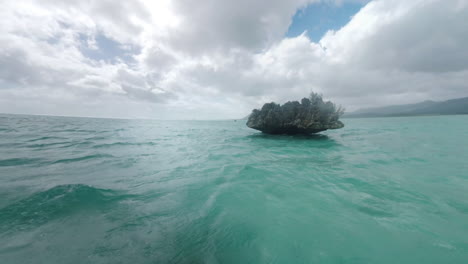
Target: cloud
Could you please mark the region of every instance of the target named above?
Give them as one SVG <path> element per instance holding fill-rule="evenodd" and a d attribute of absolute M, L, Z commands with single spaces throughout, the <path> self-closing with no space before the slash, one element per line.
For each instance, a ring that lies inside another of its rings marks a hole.
<path fill-rule="evenodd" d="M 465 1 L 436 1 L 417 0 L 413 1 L 376 1 L 369 4 L 355 16 L 351 22 L 338 32 L 329 32 L 321 42 L 321 43 L 334 51 L 333 55 L 349 64 L 356 64 L 369 69 L 398 70 L 413 72 L 446 72 L 462 70 L 468 68 L 468 53 L 464 52 L 464 47 L 468 46 L 468 28 L 463 21 L 468 15 L 468 6 L 460 4 Z"/>
<path fill-rule="evenodd" d="M 468 95 L 468 52 L 468 30 L 464 19 L 468 16 L 468 4 L 462 0 L 385 0 L 363 1 L 367 5 L 339 30 L 329 32 L 318 42 L 313 42 L 304 34 L 291 38 L 284 37 L 295 13 L 308 4 L 320 2 L 304 0 L 283 1 L 279 0 L 238 1 L 132 0 L 117 4 L 112 1 L 68 1 L 46 0 L 40 3 L 30 0 L 4 2 L 0 14 L 0 112 L 9 112 L 124 117 L 148 117 L 166 119 L 238 118 L 244 116 L 253 108 L 272 100 L 282 102 L 299 99 L 314 90 L 352 110 L 361 107 L 400 103 L 410 103 L 430 99 L 446 99 Z M 343 1 L 323 0 L 340 5 Z"/>
<path fill-rule="evenodd" d="M 285 1 L 279 0 L 262 0 L 252 1 L 248 0 L 230 1 L 204 0 L 199 1 L 181 0 L 177 0 L 173 2 L 174 10 L 181 16 L 181 26 L 174 31 L 169 42 L 177 49 L 191 52 L 197 54 L 206 52 L 211 53 L 218 50 L 222 51 L 233 48 L 242 48 L 257 51 L 261 51 L 270 44 L 275 41 L 280 40 L 288 28 L 291 18 L 298 8 L 312 1 L 300 0 Z"/>

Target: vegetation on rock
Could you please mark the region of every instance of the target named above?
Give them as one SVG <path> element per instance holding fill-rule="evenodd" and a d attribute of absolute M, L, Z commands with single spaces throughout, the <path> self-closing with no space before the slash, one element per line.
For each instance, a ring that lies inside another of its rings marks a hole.
<path fill-rule="evenodd" d="M 282 105 L 274 103 L 267 103 L 259 110 L 256 109 L 252 111 L 247 122 L 248 127 L 270 134 L 307 134 L 316 133 L 330 129 L 338 129 L 345 126 L 338 118 L 345 112 L 341 106 L 337 106 L 333 103 L 329 101 L 324 101 L 321 95 L 312 92 L 309 98 L 303 98 L 300 102 L 296 101 L 288 102 Z"/>

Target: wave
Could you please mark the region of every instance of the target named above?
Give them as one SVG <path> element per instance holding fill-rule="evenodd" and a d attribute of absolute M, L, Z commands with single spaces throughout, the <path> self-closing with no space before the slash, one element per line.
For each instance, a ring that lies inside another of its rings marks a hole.
<path fill-rule="evenodd" d="M 49 136 L 44 136 L 46 137 L 41 137 L 29 140 L 26 142 L 33 142 L 46 140 L 55 139 L 67 139 L 63 137 Z"/>
<path fill-rule="evenodd" d="M 18 131 L 14 129 L 4 128 L 0 128 L 0 132 L 9 132 L 7 133 L 12 132 L 18 132 Z"/>
<path fill-rule="evenodd" d="M 40 149 L 54 146 L 68 144 L 71 142 L 55 142 L 53 143 L 36 144 L 35 144 L 24 146 L 27 148 Z"/>
<path fill-rule="evenodd" d="M 83 210 L 102 209 L 114 202 L 129 198 L 129 196 L 118 191 L 106 189 L 95 188 L 87 185 L 77 184 L 71 184 L 56 186 L 48 190 L 36 193 L 24 199 L 0 209 L 0 232 L 20 230 L 37 227 L 55 219 L 61 218 Z"/>
<path fill-rule="evenodd" d="M 120 146 L 153 146 L 157 145 L 156 143 L 152 142 L 130 143 L 132 142 L 114 142 L 116 143 L 102 144 L 101 144 L 93 146 L 93 148 L 106 148 Z"/>
<path fill-rule="evenodd" d="M 102 131 L 100 132 L 94 130 L 82 129 L 66 129 L 62 130 L 52 131 L 55 133 L 68 132 L 85 133 L 102 133 Z"/>
<path fill-rule="evenodd" d="M 65 159 L 61 159 L 54 162 L 53 163 L 53 164 L 66 163 L 70 163 L 75 162 L 92 159 L 111 158 L 115 157 L 114 156 L 107 154 L 95 154 L 93 155 L 89 155 L 75 158 Z"/>
<path fill-rule="evenodd" d="M 35 158 L 10 158 L 12 159 L 8 159 L 0 160 L 0 167 L 15 166 L 28 165 L 36 163 L 42 161 L 41 159 Z"/>

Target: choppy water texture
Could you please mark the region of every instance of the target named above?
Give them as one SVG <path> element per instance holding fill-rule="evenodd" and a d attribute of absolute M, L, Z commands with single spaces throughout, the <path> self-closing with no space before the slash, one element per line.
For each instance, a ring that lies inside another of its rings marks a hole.
<path fill-rule="evenodd" d="M 309 137 L 267 136 L 248 129 L 242 121 L 151 121 L 2 115 L 0 119 L 0 259 L 2 264 L 21 263 L 391 263 L 468 263 L 468 116 L 367 119 L 345 119 L 346 128 Z"/>

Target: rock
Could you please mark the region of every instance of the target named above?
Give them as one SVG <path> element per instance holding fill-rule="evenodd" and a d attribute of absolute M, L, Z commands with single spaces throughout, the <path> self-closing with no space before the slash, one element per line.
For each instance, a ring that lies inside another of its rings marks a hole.
<path fill-rule="evenodd" d="M 270 134 L 309 134 L 316 133 L 330 129 L 338 129 L 344 127 L 344 124 L 338 120 L 344 111 L 341 107 L 337 107 L 331 102 L 324 102 L 321 96 L 314 93 L 308 98 L 303 98 L 300 103 L 296 101 L 288 102 L 282 105 L 274 103 L 267 103 L 259 110 L 253 110 L 247 122 L 248 127 Z"/>

